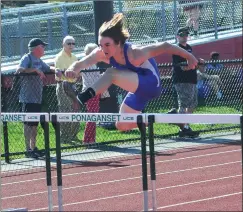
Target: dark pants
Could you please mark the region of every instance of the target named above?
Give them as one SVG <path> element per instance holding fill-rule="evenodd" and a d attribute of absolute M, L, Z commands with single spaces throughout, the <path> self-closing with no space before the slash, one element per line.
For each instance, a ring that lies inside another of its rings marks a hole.
<path fill-rule="evenodd" d="M 22 103 L 22 112 L 27 113 L 40 113 L 41 111 L 41 104 L 33 103 Z M 23 123 L 29 126 L 38 126 L 39 122 L 25 122 Z"/>
<path fill-rule="evenodd" d="M 41 104 L 33 103 L 21 103 L 22 105 L 22 112 L 27 113 L 41 113 L 41 106 L 42 106 Z M 25 122 L 23 123 L 29 126 L 38 126 L 39 122 Z M 54 129 L 56 130 L 56 124 L 54 123 L 52 123 Z M 41 126 L 44 130 L 44 126 L 43 123 L 41 123 Z"/>

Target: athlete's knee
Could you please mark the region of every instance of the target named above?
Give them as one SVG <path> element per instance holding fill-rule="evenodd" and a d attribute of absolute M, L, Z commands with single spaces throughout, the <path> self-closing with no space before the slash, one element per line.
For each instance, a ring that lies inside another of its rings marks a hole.
<path fill-rule="evenodd" d="M 120 131 L 124 132 L 132 129 L 132 128 L 129 123 L 123 122 L 116 122 L 116 128 Z"/>
<path fill-rule="evenodd" d="M 110 74 L 112 74 L 116 72 L 116 69 L 114 68 L 107 68 L 105 72 L 105 73 Z"/>

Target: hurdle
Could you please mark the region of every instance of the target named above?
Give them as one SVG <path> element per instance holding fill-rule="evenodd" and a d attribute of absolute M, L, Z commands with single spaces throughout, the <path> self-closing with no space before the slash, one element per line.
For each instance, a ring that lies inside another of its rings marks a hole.
<path fill-rule="evenodd" d="M 53 207 L 52 187 L 51 176 L 51 165 L 50 160 L 49 131 L 49 114 L 47 113 L 1 113 L 1 120 L 3 123 L 10 122 L 40 122 L 43 124 L 44 128 L 44 135 L 45 149 L 45 153 L 46 161 L 45 159 L 46 165 L 46 181 L 48 192 L 48 205 L 49 211 L 52 211 Z M 25 208 L 18 208 L 16 209 L 12 208 L 10 209 L 6 209 L 3 211 L 29 211 Z M 5 147 L 4 147 L 6 152 L 10 152 L 8 150 L 8 144 L 4 142 Z"/>
<path fill-rule="evenodd" d="M 241 133 L 241 141 L 242 159 L 243 162 L 243 115 L 241 114 L 166 114 L 152 113 L 146 115 L 146 123 L 148 123 L 148 133 L 150 152 L 150 168 L 151 172 L 152 194 L 152 210 L 155 211 L 157 210 L 156 189 L 156 174 L 154 146 L 154 123 L 169 123 L 171 124 L 176 123 L 180 124 L 187 123 L 192 124 L 190 123 L 199 124 L 238 124 L 240 125 Z"/>
<path fill-rule="evenodd" d="M 52 123 L 56 125 L 56 133 L 55 131 L 56 139 L 56 150 L 57 170 L 57 174 L 58 196 L 58 210 L 63 212 L 63 206 L 62 183 L 62 166 L 60 138 L 60 122 L 117 122 L 136 123 L 140 131 L 141 135 L 141 141 L 142 163 L 142 176 L 143 184 L 144 206 L 144 211 L 148 211 L 148 192 L 147 171 L 147 167 L 146 144 L 146 135 L 145 118 L 145 114 L 129 114 L 107 113 L 51 113 L 50 115 Z"/>

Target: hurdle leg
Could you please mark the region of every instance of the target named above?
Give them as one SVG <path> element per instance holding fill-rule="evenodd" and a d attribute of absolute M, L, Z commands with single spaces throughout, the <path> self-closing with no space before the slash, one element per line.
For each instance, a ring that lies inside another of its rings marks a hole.
<path fill-rule="evenodd" d="M 49 211 L 52 211 L 53 209 L 53 205 L 52 188 L 51 171 L 50 153 L 50 147 L 49 130 L 49 124 L 50 123 L 46 122 L 45 117 L 44 115 L 41 115 L 40 119 L 44 126 L 44 140 L 45 146 L 46 168 L 46 176 L 48 192 L 48 207 Z"/>
<path fill-rule="evenodd" d="M 242 161 L 242 168 L 243 166 L 243 114 L 240 118 L 240 126 L 241 130 L 240 128 L 241 132 L 241 147 Z"/>
<path fill-rule="evenodd" d="M 57 121 L 57 115 L 52 115 L 52 121 L 55 125 L 56 144 L 56 159 L 57 173 L 57 177 L 58 195 L 58 211 L 63 211 L 63 206 L 62 183 L 62 169 L 61 152 L 60 135 L 60 122 Z"/>
<path fill-rule="evenodd" d="M 154 143 L 154 132 L 153 125 L 155 121 L 154 115 L 149 115 L 148 118 L 148 132 L 149 140 L 150 158 L 150 170 L 151 174 L 152 192 L 152 207 L 153 211 L 155 211 L 157 210 L 157 206 L 156 189 L 156 177 L 155 164 L 155 160 Z"/>
<path fill-rule="evenodd" d="M 143 117 L 144 116 L 141 115 L 137 116 L 137 124 L 141 134 L 141 143 L 142 161 L 142 172 L 143 186 L 144 204 L 144 211 L 148 211 L 148 190 L 147 173 L 147 163 L 146 146 L 146 126 L 144 122 L 143 124 Z"/>

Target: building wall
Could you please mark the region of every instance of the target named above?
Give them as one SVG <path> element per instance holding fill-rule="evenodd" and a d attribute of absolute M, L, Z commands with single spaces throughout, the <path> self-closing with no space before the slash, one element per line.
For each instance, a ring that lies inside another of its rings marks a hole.
<path fill-rule="evenodd" d="M 224 60 L 225 59 L 238 59 L 242 58 L 242 37 L 234 37 L 236 38 L 231 38 L 223 40 L 219 40 L 211 42 L 196 45 L 192 45 L 193 51 L 195 56 L 199 58 L 204 58 L 202 59 L 209 60 L 210 58 L 210 52 L 215 51 L 217 51 L 221 53 L 220 59 Z M 171 55 L 164 54 L 155 58 L 158 64 L 165 63 L 172 63 L 172 59 Z M 12 76 L 8 77 L 9 76 L 2 76 L 2 83 L 3 87 L 8 88 L 12 86 Z M 54 75 L 48 75 L 48 84 L 53 83 L 55 83 Z M 51 65 L 53 65 L 52 63 L 45 61 L 46 62 Z M 169 71 L 165 73 L 169 74 Z"/>
<path fill-rule="evenodd" d="M 220 59 L 224 60 L 225 59 L 238 59 L 242 58 L 242 37 L 236 37 L 232 38 L 223 40 L 219 40 L 211 42 L 196 45 L 192 45 L 194 55 L 199 58 L 204 58 L 202 59 L 209 60 L 210 58 L 210 52 L 215 51 L 219 52 L 220 54 Z M 158 57 L 156 57 L 156 61 L 160 64 L 161 63 L 171 63 L 172 61 L 172 57 L 165 54 Z"/>

